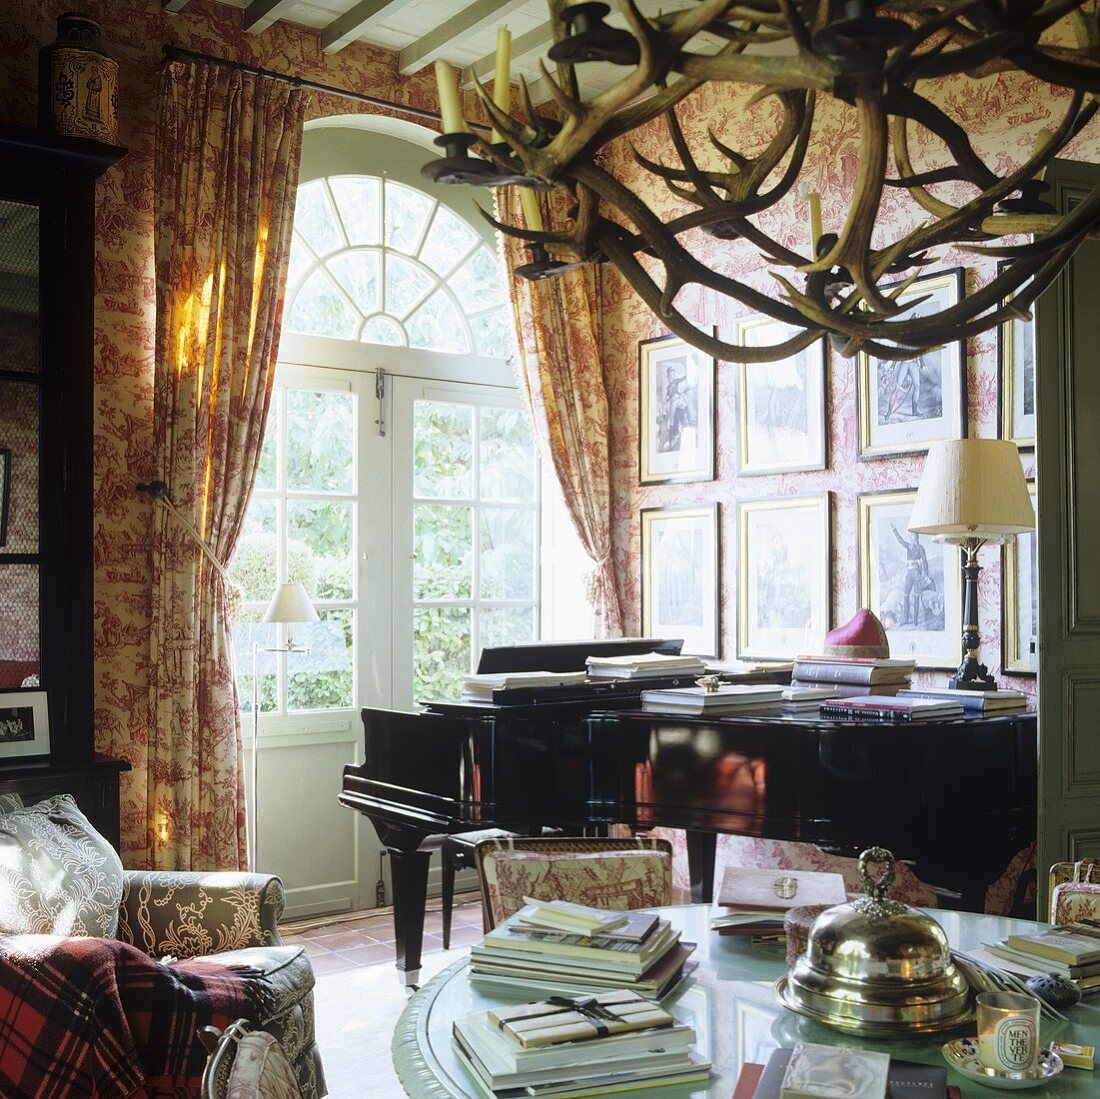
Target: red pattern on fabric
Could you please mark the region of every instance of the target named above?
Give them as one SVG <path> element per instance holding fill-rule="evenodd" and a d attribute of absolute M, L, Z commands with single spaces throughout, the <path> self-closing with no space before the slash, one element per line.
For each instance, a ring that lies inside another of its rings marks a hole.
<path fill-rule="evenodd" d="M 170 966 L 157 962 L 130 945 L 113 940 L 81 937 L 9 936 L 0 941 L 0 1095 L 56 1099 L 77 1095 L 98 1099 L 119 1099 L 136 1094 L 189 1098 L 197 1094 L 207 1056 L 195 1036 L 200 1025 L 224 1027 L 237 1018 L 259 1019 L 265 990 L 254 971 L 194 960 Z"/>

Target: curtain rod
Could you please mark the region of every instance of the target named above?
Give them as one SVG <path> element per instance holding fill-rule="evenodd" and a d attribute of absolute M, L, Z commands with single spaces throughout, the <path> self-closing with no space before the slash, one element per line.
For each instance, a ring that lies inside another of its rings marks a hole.
<path fill-rule="evenodd" d="M 168 43 L 163 48 L 164 60 L 188 59 L 282 81 L 303 88 L 398 112 L 436 122 L 441 122 L 440 113 L 391 101 L 370 95 L 251 65 L 187 49 Z M 486 131 L 490 128 L 484 124 L 469 122 L 471 129 Z"/>

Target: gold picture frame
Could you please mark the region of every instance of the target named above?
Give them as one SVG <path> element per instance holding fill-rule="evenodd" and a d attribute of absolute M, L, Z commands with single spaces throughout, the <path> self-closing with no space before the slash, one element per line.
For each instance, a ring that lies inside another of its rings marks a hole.
<path fill-rule="evenodd" d="M 737 362 L 738 456 L 738 475 L 743 476 L 822 470 L 827 468 L 826 402 L 827 398 L 825 343 L 823 338 L 787 359 L 763 363 Z M 791 338 L 799 330 L 761 314 L 740 319 L 736 327 L 736 343 L 741 346 L 775 345 Z"/>
<path fill-rule="evenodd" d="M 831 495 L 827 493 L 759 500 L 743 500 L 738 502 L 738 656 L 771 659 L 791 659 L 806 651 L 818 651 L 832 621 Z"/>
<path fill-rule="evenodd" d="M 857 361 L 857 385 L 859 456 L 862 460 L 926 452 L 933 441 L 966 437 L 968 428 L 965 341 L 956 341 L 902 361 L 882 360 L 860 351 Z M 952 269 L 919 276 L 896 297 L 900 305 L 912 300 L 910 309 L 899 314 L 899 318 L 945 309 L 961 300 L 964 290 L 963 268 Z"/>
<path fill-rule="evenodd" d="M 715 475 L 715 360 L 672 334 L 639 342 L 639 484 L 650 484 L 713 480 Z"/>
<path fill-rule="evenodd" d="M 1031 654 L 1030 640 L 1038 635 L 1038 611 L 1037 528 L 1002 545 L 1002 671 L 1016 675 L 1035 675 L 1037 670 Z M 1028 482 L 1028 491 L 1034 509 L 1037 502 L 1037 487 L 1035 482 Z M 1028 621 L 1025 627 L 1025 615 Z"/>
<path fill-rule="evenodd" d="M 876 613 L 886 631 L 892 657 L 914 659 L 919 667 L 954 669 L 961 657 L 962 611 L 961 562 L 959 547 L 908 533 L 908 522 L 916 496 L 915 489 L 862 494 L 857 497 L 857 547 L 860 605 Z"/>
<path fill-rule="evenodd" d="M 720 656 L 720 547 L 719 504 L 641 509 L 641 553 L 642 635 L 648 637 L 683 638 L 683 653 L 716 658 Z"/>
<path fill-rule="evenodd" d="M 1036 348 L 1034 321 L 1012 318 L 998 327 L 998 421 L 1000 437 L 1014 441 L 1021 450 L 1034 449 L 1036 440 L 1035 410 Z M 998 267 L 998 275 L 1008 265 L 1002 262 Z M 1006 303 L 1013 299 L 1009 296 Z"/>

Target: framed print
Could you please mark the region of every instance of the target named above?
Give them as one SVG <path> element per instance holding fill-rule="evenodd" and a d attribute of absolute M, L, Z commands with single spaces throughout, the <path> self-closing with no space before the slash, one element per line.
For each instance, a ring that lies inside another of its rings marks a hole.
<path fill-rule="evenodd" d="M 826 469 L 825 390 L 825 363 L 824 340 L 820 340 L 790 358 L 767 363 L 738 363 L 737 399 L 739 423 L 739 474 L 743 476 Z M 794 327 L 762 315 L 741 320 L 737 327 L 737 344 L 744 346 L 757 346 L 781 343 L 798 333 Z"/>
<path fill-rule="evenodd" d="M 1000 437 L 1014 441 L 1022 449 L 1034 448 L 1036 431 L 1035 418 L 1035 378 L 1036 354 L 1034 322 L 1014 318 L 999 327 L 999 377 Z M 1006 263 L 998 265 L 998 273 L 1004 270 Z"/>
<path fill-rule="evenodd" d="M 0 448 L 0 549 L 6 545 L 10 495 L 12 452 L 10 448 Z"/>
<path fill-rule="evenodd" d="M 1037 639 L 1038 623 L 1037 539 L 1036 531 L 1032 530 L 1005 544 L 1002 549 L 1003 605 L 1002 634 L 1002 671 L 1017 674 L 1035 674 L 1037 669 L 1032 657 L 1031 643 Z M 1034 509 L 1036 502 L 1036 485 L 1029 482 L 1028 490 Z"/>
<path fill-rule="evenodd" d="M 830 627 L 831 607 L 830 497 L 826 494 L 740 502 L 738 513 L 739 560 L 738 585 L 738 656 L 791 659 L 801 653 L 818 649 Z"/>
<path fill-rule="evenodd" d="M 967 432 L 965 343 L 960 340 L 902 361 L 883 360 L 862 352 L 858 357 L 857 372 L 860 459 L 926 451 L 933 441 L 965 437 Z M 899 315 L 902 319 L 932 314 L 959 302 L 963 287 L 963 273 L 961 267 L 916 278 L 898 298 L 900 303 L 914 303 Z"/>
<path fill-rule="evenodd" d="M 641 510 L 642 594 L 642 634 L 648 637 L 683 638 L 683 652 L 703 656 L 719 657 L 720 636 L 719 607 L 719 517 L 718 504 L 707 506 L 650 508 Z"/>
<path fill-rule="evenodd" d="M 961 560 L 959 548 L 908 531 L 909 519 L 916 495 L 914 491 L 862 495 L 858 497 L 858 543 L 860 604 L 876 613 L 886 630 L 892 658 L 913 658 L 922 667 L 955 669 L 961 657 Z"/>
<path fill-rule="evenodd" d="M 0 761 L 7 759 L 22 759 L 49 756 L 50 746 L 47 694 L 43 691 L 0 692 Z"/>
<path fill-rule="evenodd" d="M 639 446 L 640 482 L 644 484 L 708 480 L 714 477 L 715 430 L 714 417 L 715 364 L 713 360 L 674 335 L 642 341 L 639 345 Z"/>

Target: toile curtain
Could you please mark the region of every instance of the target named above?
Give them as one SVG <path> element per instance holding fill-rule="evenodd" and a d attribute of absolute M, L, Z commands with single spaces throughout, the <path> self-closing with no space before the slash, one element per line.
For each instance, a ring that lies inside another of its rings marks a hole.
<path fill-rule="evenodd" d="M 153 526 L 150 720 L 146 814 L 147 863 L 152 869 L 240 869 L 247 863 L 240 731 L 231 642 L 231 589 L 224 572 L 237 544 L 256 474 L 272 388 L 281 322 L 303 132 L 304 92 L 281 81 L 195 62 L 166 63 L 160 77 L 155 158 L 155 251 L 157 308 L 154 391 L 155 473 L 173 509 L 156 507 Z"/>
<path fill-rule="evenodd" d="M 519 351 L 521 381 L 544 459 L 551 461 L 570 514 L 583 546 L 593 562 L 593 600 L 598 638 L 622 635 L 623 623 L 612 561 L 609 408 L 601 357 L 597 273 L 590 263 L 555 278 L 534 282 L 512 276 L 513 267 L 527 260 L 522 241 L 503 234 L 505 263 Z M 497 218 L 510 225 L 523 224 L 518 186 L 496 189 Z"/>

